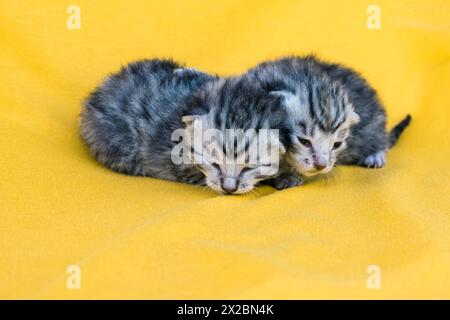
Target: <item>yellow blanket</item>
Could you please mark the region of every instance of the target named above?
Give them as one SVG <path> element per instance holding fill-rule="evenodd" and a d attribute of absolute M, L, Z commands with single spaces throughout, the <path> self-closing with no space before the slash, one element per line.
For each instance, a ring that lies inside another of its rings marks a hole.
<path fill-rule="evenodd" d="M 197 0 L 161 1 L 101 1 L 79 0 L 71 2 L 54 0 L 28 1 L 2 1 L 0 10 L 0 298 L 443 298 L 450 298 L 450 261 L 449 140 L 450 98 L 450 4 L 448 0 L 420 1 L 376 1 L 377 7 L 369 7 L 370 1 L 233 0 L 225 1 Z M 305 54 L 312 52 L 326 59 L 347 64 L 360 71 L 379 92 L 388 112 L 390 127 L 410 112 L 414 120 L 389 155 L 387 167 L 379 170 L 339 166 L 331 179 L 316 179 L 301 187 L 278 192 L 268 187 L 257 188 L 256 193 L 245 196 L 220 196 L 197 187 L 152 179 L 131 177 L 114 173 L 98 165 L 90 156 L 78 136 L 78 117 L 82 100 L 107 73 L 115 71 L 123 64 L 143 57 L 172 57 L 200 69 L 225 75 L 239 73 L 263 60 L 289 54 Z"/>

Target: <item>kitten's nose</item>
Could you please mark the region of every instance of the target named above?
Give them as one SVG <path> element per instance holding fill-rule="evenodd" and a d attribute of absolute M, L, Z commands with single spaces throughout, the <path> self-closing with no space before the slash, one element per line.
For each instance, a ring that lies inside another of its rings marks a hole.
<path fill-rule="evenodd" d="M 227 177 L 223 179 L 222 184 L 222 188 L 226 193 L 231 194 L 236 191 L 238 187 L 237 180 L 233 178 L 229 178 Z"/>
<path fill-rule="evenodd" d="M 314 168 L 319 171 L 325 168 L 326 166 L 327 168 L 327 161 L 326 161 L 323 159 L 316 159 L 314 162 Z"/>
<path fill-rule="evenodd" d="M 326 156 L 322 155 L 318 155 L 313 158 L 313 162 L 314 168 L 318 171 L 319 171 L 327 167 L 328 162 L 328 158 Z"/>
<path fill-rule="evenodd" d="M 319 171 L 325 168 L 327 165 L 322 163 L 314 163 L 314 168 Z"/>

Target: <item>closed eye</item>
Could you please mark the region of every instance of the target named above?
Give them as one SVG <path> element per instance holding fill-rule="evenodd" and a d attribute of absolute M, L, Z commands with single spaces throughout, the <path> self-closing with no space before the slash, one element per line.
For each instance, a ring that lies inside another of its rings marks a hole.
<path fill-rule="evenodd" d="M 333 149 L 337 149 L 341 147 L 342 145 L 342 141 L 338 141 L 340 142 L 335 142 L 333 146 Z"/>
<path fill-rule="evenodd" d="M 269 164 L 270 165 L 263 165 L 257 168 L 262 169 L 267 169 L 267 172 L 264 174 L 260 172 L 255 178 L 256 179 L 265 179 L 278 175 L 278 170 L 275 170 L 274 166 Z"/>
<path fill-rule="evenodd" d="M 248 167 L 246 167 L 242 169 L 240 173 L 240 177 L 241 176 L 247 172 L 248 172 L 252 170 L 256 168 Z"/>
<path fill-rule="evenodd" d="M 246 173 L 251 171 L 263 168 L 268 168 L 268 169 L 272 168 L 272 165 L 260 165 L 262 166 L 252 167 L 246 167 L 241 170 L 240 175 L 241 176 Z M 254 178 L 259 179 L 264 178 L 272 175 L 258 175 Z M 278 173 L 274 173 L 273 175 L 277 174 Z"/>
<path fill-rule="evenodd" d="M 310 140 L 303 138 L 298 137 L 298 141 L 303 145 L 307 147 L 311 147 L 312 145 Z"/>
<path fill-rule="evenodd" d="M 217 170 L 220 172 L 221 172 L 221 170 L 220 166 L 216 163 L 212 163 L 212 166 Z"/>

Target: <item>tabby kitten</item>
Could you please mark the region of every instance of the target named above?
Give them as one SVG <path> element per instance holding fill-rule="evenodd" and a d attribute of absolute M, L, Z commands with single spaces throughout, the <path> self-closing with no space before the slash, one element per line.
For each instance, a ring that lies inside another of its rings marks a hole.
<path fill-rule="evenodd" d="M 288 149 L 288 161 L 302 176 L 311 176 L 329 172 L 335 164 L 359 165 L 371 168 L 383 167 L 386 162 L 386 151 L 394 145 L 403 131 L 409 124 L 411 118 L 409 115 L 389 132 L 386 131 L 386 113 L 374 89 L 357 72 L 338 64 L 332 64 L 321 61 L 313 56 L 306 57 L 290 57 L 263 63 L 248 71 L 246 75 L 251 82 L 260 84 L 267 92 L 284 97 L 285 106 L 289 109 L 292 128 L 290 145 Z M 301 184 L 301 178 L 287 174 L 275 187 L 284 188 Z"/>
<path fill-rule="evenodd" d="M 258 182 L 278 175 L 280 156 L 285 151 L 279 135 L 269 136 L 275 143 L 265 145 L 255 161 L 249 161 L 250 150 L 259 142 L 257 135 L 233 136 L 229 139 L 217 139 L 204 140 L 202 131 L 200 143 L 192 143 L 191 135 L 199 125 L 205 130 L 212 129 L 223 137 L 230 136 L 229 130 L 266 129 L 281 128 L 286 136 L 283 122 L 287 117 L 279 107 L 282 99 L 268 94 L 258 86 L 253 86 L 240 77 L 223 79 L 184 67 L 170 60 L 159 60 L 155 59 L 132 63 L 117 73 L 110 76 L 86 99 L 81 116 L 81 136 L 98 162 L 115 171 L 132 175 L 146 176 L 200 185 L 205 184 L 220 193 L 235 194 L 250 192 Z M 175 135 L 181 128 L 185 128 L 181 134 Z"/>

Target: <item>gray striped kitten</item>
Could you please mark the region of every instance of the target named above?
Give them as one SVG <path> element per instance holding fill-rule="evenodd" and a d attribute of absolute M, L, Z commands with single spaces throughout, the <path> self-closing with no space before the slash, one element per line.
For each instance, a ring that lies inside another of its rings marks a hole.
<path fill-rule="evenodd" d="M 254 142 L 255 137 L 251 137 L 244 141 L 233 141 L 233 145 L 245 146 L 238 150 L 225 148 L 216 141 L 212 141 L 212 148 L 218 152 L 212 157 L 204 157 L 202 153 L 206 148 L 210 148 L 211 144 L 195 146 L 189 143 L 187 138 L 193 131 L 196 124 L 200 124 L 206 129 L 215 129 L 225 135 L 227 129 L 256 129 L 281 127 L 287 116 L 279 106 L 283 102 L 278 97 L 268 94 L 258 86 L 253 86 L 240 77 L 223 79 L 186 68 L 172 61 L 155 59 L 132 63 L 117 73 L 110 76 L 86 99 L 81 116 L 81 136 L 97 161 L 111 169 L 126 174 L 152 177 L 200 185 L 206 185 L 220 193 L 235 194 L 248 192 L 260 181 L 277 176 L 279 158 L 275 161 L 265 158 L 256 163 L 227 163 L 216 159 L 240 158 Z M 192 153 L 201 155 L 200 162 L 174 163 L 173 150 L 179 143 Z M 186 129 L 181 137 L 181 142 L 173 141 L 172 134 L 181 127 Z M 285 148 L 279 142 L 276 152 L 283 153 Z"/>
<path fill-rule="evenodd" d="M 359 165 L 371 168 L 380 168 L 386 164 L 386 153 L 395 143 L 405 128 L 409 125 L 411 117 L 409 115 L 390 131 L 386 133 L 386 113 L 374 89 L 356 72 L 340 65 L 323 62 L 312 56 L 305 57 L 290 57 L 263 63 L 248 71 L 246 76 L 254 83 L 258 83 L 267 91 L 283 97 L 286 106 L 290 111 L 292 130 L 287 160 L 302 176 L 310 176 L 329 172 L 335 164 Z M 298 185 L 302 182 L 300 178 L 288 173 L 279 178 L 275 187 L 282 188 Z"/>

